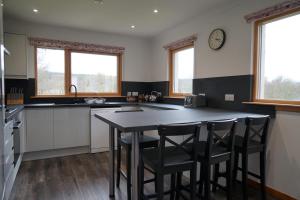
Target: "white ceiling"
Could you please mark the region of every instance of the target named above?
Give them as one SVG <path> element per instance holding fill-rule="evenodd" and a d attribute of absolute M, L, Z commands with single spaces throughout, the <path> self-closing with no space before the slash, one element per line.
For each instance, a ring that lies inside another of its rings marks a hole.
<path fill-rule="evenodd" d="M 93 0 L 4 0 L 4 16 L 40 23 L 63 26 L 82 29 L 113 33 L 126 34 L 138 36 L 153 36 L 175 25 L 183 22 L 215 6 L 231 1 L 232 0 L 103 0 L 103 4 L 97 3 Z M 152 13 L 155 8 L 160 11 L 156 14 Z M 38 14 L 33 13 L 34 8 L 39 10 Z M 131 29 L 131 25 L 135 25 L 136 29 Z"/>

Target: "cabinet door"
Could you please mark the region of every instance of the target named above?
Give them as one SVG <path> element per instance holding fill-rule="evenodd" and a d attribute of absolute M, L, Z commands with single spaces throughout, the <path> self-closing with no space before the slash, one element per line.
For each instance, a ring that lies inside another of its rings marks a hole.
<path fill-rule="evenodd" d="M 51 108 L 37 108 L 33 109 L 27 109 L 26 112 L 26 152 L 37 151 L 53 149 L 53 109 Z"/>
<path fill-rule="evenodd" d="M 120 110 L 120 108 L 103 108 L 99 109 L 92 109 L 91 112 L 91 151 L 92 153 L 109 151 L 109 125 L 101 120 L 95 117 L 95 114 L 98 113 L 105 113 L 114 112 L 118 110 Z M 115 140 L 115 146 L 117 143 Z M 116 139 L 117 141 L 117 138 L 115 138 Z"/>
<path fill-rule="evenodd" d="M 5 75 L 9 77 L 13 77 L 26 78 L 27 74 L 27 69 L 26 48 L 26 37 L 25 35 L 15 34 L 5 33 L 4 36 L 4 41 L 5 47 L 9 50 L 10 54 L 9 56 L 5 56 Z"/>
<path fill-rule="evenodd" d="M 88 146 L 90 143 L 90 125 L 89 114 L 90 108 L 76 108 L 55 108 L 54 111 L 54 148 L 66 148 L 71 147 Z"/>

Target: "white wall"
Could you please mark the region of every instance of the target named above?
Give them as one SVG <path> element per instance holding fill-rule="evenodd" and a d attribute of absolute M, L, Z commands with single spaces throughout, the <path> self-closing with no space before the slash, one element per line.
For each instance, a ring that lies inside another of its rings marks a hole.
<path fill-rule="evenodd" d="M 61 27 L 38 24 L 21 21 L 10 19 L 5 19 L 4 26 L 4 31 L 7 32 L 23 34 L 27 35 L 29 37 L 41 37 L 51 39 L 55 39 L 89 43 L 106 45 L 119 46 L 125 47 L 125 50 L 123 64 L 123 81 L 151 81 L 151 72 L 150 68 L 152 59 L 149 55 L 151 54 L 150 41 L 145 38 L 134 37 L 114 34 L 95 32 Z M 28 78 L 34 78 L 34 61 L 33 48 L 29 44 L 27 50 L 28 60 Z"/>
<path fill-rule="evenodd" d="M 167 51 L 163 49 L 164 45 L 193 34 L 199 35 L 195 47 L 195 78 L 202 78 L 224 76 L 241 75 L 252 74 L 251 60 L 252 34 L 252 25 L 245 22 L 244 17 L 247 14 L 267 7 L 283 1 L 284 0 L 239 0 L 225 6 L 213 9 L 201 14 L 197 17 L 170 29 L 160 34 L 152 39 L 153 70 L 153 81 L 159 81 L 168 80 L 168 66 Z M 300 113 L 284 112 L 277 112 L 276 119 L 272 122 L 268 147 L 268 152 L 267 181 L 267 185 L 279 191 L 283 192 L 300 200 L 300 156 L 299 151 L 300 131 Z M 208 38 L 211 31 L 215 28 L 224 28 L 227 35 L 227 40 L 224 47 L 218 51 L 211 50 L 208 46 Z M 249 165 L 250 170 L 258 172 L 258 156 L 251 156 Z"/>
<path fill-rule="evenodd" d="M 201 78 L 236 75 L 243 75 L 251 73 L 251 42 L 252 26 L 244 21 L 244 16 L 272 4 L 280 2 L 280 0 L 252 0 L 254 1 L 239 0 L 225 6 L 216 8 L 203 13 L 187 22 L 172 28 L 153 38 L 153 53 L 154 69 L 153 80 L 158 81 L 168 80 L 168 67 L 167 58 L 168 52 L 163 47 L 164 45 L 190 35 L 197 34 L 198 38 L 195 47 L 195 78 Z M 225 45 L 221 50 L 217 51 L 211 50 L 208 45 L 208 38 L 211 31 L 216 28 L 223 28 L 225 31 L 227 36 Z"/>

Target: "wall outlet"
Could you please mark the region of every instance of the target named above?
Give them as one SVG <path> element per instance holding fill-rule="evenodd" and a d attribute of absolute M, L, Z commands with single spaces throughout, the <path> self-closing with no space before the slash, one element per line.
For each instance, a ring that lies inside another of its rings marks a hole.
<path fill-rule="evenodd" d="M 229 101 L 233 102 L 234 100 L 234 94 L 225 94 L 225 101 Z"/>

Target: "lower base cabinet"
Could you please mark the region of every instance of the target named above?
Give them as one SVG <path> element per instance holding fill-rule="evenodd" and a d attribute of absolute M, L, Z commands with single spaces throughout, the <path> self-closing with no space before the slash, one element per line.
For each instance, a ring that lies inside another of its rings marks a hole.
<path fill-rule="evenodd" d="M 90 143 L 90 119 L 89 115 L 90 109 L 87 107 L 81 107 L 55 108 L 50 108 L 30 108 L 26 109 L 26 152 L 32 152 L 37 151 L 48 150 L 84 146 L 88 146 Z"/>
<path fill-rule="evenodd" d="M 26 152 L 39 151 L 53 149 L 53 109 L 51 108 L 29 108 L 31 109 L 26 109 Z"/>
<path fill-rule="evenodd" d="M 53 125 L 54 135 L 54 148 L 56 149 L 61 148 L 65 148 L 83 146 L 88 146 L 90 143 L 90 123 L 89 116 L 90 108 L 55 108 L 53 112 L 54 126 Z"/>

